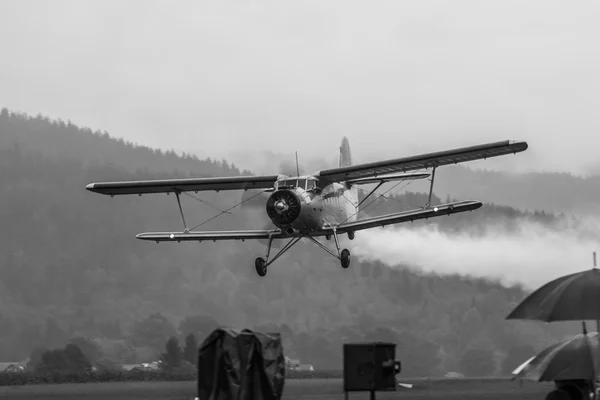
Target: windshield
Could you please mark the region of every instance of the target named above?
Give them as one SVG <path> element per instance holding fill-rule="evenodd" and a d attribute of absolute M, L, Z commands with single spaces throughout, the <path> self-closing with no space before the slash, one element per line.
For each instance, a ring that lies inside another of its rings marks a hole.
<path fill-rule="evenodd" d="M 298 187 L 307 190 L 311 190 L 315 189 L 318 185 L 317 179 L 313 178 L 295 178 L 293 179 L 283 179 L 277 182 L 276 181 L 276 185 L 277 189 L 288 187 L 286 188 L 294 188 Z"/>

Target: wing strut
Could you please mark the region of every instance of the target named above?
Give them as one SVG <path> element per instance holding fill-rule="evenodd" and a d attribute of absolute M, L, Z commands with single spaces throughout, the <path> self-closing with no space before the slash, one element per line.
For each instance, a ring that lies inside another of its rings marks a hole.
<path fill-rule="evenodd" d="M 434 165 L 433 167 L 430 181 L 431 181 L 428 199 L 428 201 L 425 206 L 424 209 L 427 209 L 431 207 L 431 200 L 433 192 L 433 188 L 434 184 L 435 174 L 437 166 Z"/>
<path fill-rule="evenodd" d="M 188 230 L 186 222 L 184 215 L 184 211 L 183 213 L 181 202 L 180 199 L 180 195 L 179 191 L 176 191 L 175 193 L 179 208 L 183 223 L 184 227 L 184 233 L 188 233 L 189 232 L 189 228 Z"/>

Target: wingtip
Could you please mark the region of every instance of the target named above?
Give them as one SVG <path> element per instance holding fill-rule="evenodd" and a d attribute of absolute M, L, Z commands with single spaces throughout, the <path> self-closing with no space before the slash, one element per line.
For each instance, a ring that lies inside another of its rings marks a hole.
<path fill-rule="evenodd" d="M 522 148 L 522 150 L 526 150 L 528 147 L 528 142 L 523 140 L 509 140 L 508 142 L 510 146 L 515 145 L 520 145 Z"/>

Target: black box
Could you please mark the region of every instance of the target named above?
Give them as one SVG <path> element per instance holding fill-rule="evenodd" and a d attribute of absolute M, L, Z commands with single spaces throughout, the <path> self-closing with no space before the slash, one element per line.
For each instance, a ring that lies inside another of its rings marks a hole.
<path fill-rule="evenodd" d="M 395 391 L 397 386 L 395 376 L 401 369 L 401 363 L 395 360 L 395 351 L 396 347 L 395 343 L 375 342 L 370 343 L 360 343 L 344 344 L 343 356 L 344 374 L 344 392 L 357 391 Z"/>

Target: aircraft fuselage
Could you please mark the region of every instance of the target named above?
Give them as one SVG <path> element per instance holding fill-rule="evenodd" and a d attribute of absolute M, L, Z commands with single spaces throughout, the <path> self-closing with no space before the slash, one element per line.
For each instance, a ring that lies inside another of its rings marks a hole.
<path fill-rule="evenodd" d="M 309 176 L 304 177 L 285 177 L 279 180 L 272 195 L 267 202 L 267 212 L 274 224 L 288 234 L 307 233 L 318 231 L 327 226 L 336 226 L 344 222 L 355 221 L 358 213 L 358 198 L 357 189 L 344 183 L 331 183 L 320 187 L 316 178 Z"/>

